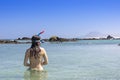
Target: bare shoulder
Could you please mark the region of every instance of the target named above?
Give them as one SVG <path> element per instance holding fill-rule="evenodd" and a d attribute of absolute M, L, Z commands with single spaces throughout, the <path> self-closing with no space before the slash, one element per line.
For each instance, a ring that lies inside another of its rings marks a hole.
<path fill-rule="evenodd" d="M 26 51 L 26 55 L 29 55 L 30 51 L 30 49 L 29 47 Z"/>
<path fill-rule="evenodd" d="M 30 52 L 30 48 L 29 47 L 26 51 L 26 52 Z"/>
<path fill-rule="evenodd" d="M 44 48 L 42 47 L 39 48 L 41 49 L 42 53 L 46 54 L 46 52 Z"/>
<path fill-rule="evenodd" d="M 40 47 L 41 50 L 46 50 L 42 47 Z"/>

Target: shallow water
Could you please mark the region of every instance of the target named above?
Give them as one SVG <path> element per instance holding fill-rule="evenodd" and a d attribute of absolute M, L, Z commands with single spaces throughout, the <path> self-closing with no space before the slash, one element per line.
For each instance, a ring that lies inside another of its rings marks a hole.
<path fill-rule="evenodd" d="M 45 48 L 47 52 L 49 59 L 49 64 L 46 66 L 44 66 L 45 71 L 39 73 L 35 72 L 31 72 L 27 71 L 27 68 L 23 66 L 23 62 L 25 51 L 26 49 L 30 47 L 30 44 L 0 44 L 0 65 L 1 63 L 0 70 L 0 80 L 119 80 L 120 78 L 120 46 L 117 45 L 120 43 L 120 40 L 81 40 L 77 42 L 73 42 L 53 43 L 44 43 L 40 45 Z"/>

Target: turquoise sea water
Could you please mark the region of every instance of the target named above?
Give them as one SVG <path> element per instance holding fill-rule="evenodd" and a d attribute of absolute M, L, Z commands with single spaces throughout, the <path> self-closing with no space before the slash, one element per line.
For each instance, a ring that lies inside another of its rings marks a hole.
<path fill-rule="evenodd" d="M 117 45 L 120 43 L 120 40 L 79 40 L 81 41 L 73 42 L 53 43 L 49 43 L 49 42 L 41 44 L 41 46 L 45 48 L 47 52 L 49 59 L 49 64 L 45 66 L 44 67 L 45 71 L 41 72 L 31 72 L 27 71 L 27 68 L 23 66 L 24 55 L 26 50 L 26 49 L 30 47 L 30 44 L 0 44 L 0 80 L 120 80 L 120 46 Z"/>

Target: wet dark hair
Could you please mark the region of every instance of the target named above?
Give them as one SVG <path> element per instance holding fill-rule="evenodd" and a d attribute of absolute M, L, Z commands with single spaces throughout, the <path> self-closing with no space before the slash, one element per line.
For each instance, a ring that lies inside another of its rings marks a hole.
<path fill-rule="evenodd" d="M 34 35 L 33 37 L 32 35 L 31 41 L 32 39 L 32 44 L 30 50 L 30 57 L 34 57 L 36 60 L 39 56 L 39 52 L 42 50 L 39 48 L 39 46 L 38 42 L 35 41 L 40 40 L 40 37 L 36 35 Z"/>

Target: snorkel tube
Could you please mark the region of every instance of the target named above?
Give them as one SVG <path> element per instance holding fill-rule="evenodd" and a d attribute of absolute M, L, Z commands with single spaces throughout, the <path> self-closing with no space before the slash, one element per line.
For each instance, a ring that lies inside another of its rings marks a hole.
<path fill-rule="evenodd" d="M 39 36 L 45 32 L 44 30 L 39 33 L 38 34 L 37 36 Z M 43 43 L 45 42 L 41 39 L 40 42 Z"/>
<path fill-rule="evenodd" d="M 38 36 L 39 36 L 45 32 L 44 30 L 39 33 L 38 32 Z"/>

